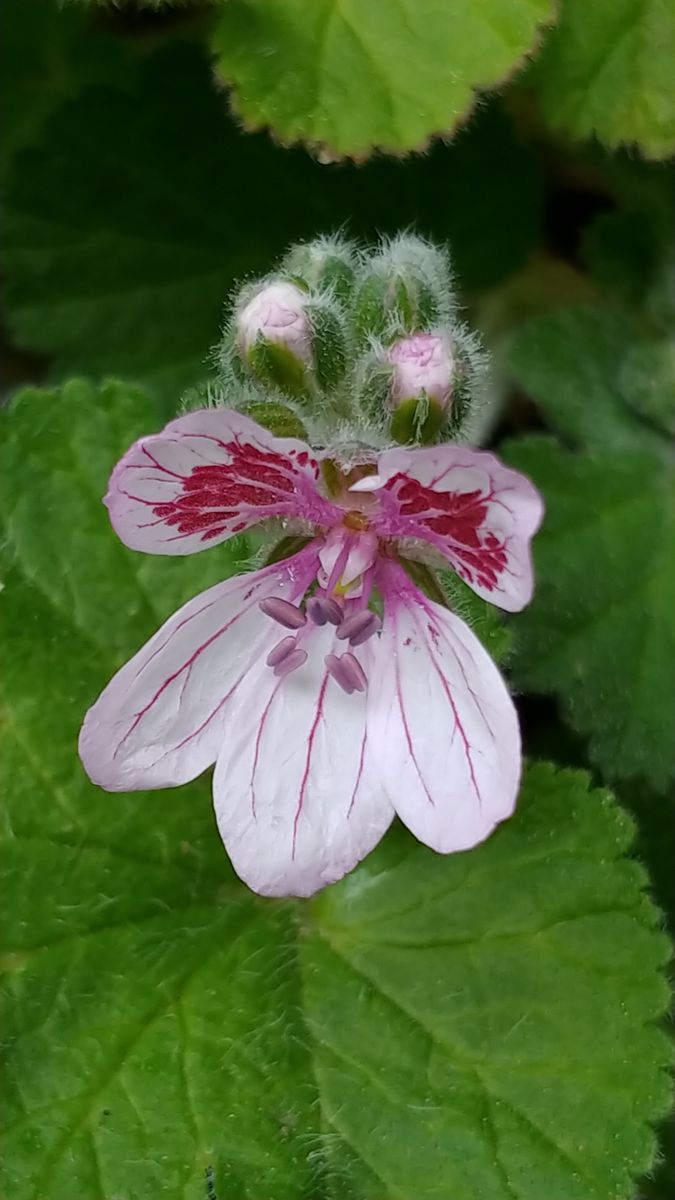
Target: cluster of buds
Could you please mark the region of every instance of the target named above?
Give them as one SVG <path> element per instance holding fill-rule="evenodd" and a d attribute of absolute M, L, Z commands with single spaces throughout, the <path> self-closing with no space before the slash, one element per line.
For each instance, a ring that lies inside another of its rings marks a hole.
<path fill-rule="evenodd" d="M 322 238 L 293 247 L 272 276 L 244 288 L 235 302 L 233 316 L 223 339 L 221 362 L 226 383 L 248 381 L 247 402 L 257 418 L 279 433 L 292 414 L 320 439 L 334 437 L 337 431 L 357 442 L 427 444 L 460 436 L 468 416 L 481 400 L 485 361 L 476 340 L 459 319 L 447 255 L 418 237 L 405 235 L 384 243 L 373 253 L 366 253 L 340 238 Z"/>

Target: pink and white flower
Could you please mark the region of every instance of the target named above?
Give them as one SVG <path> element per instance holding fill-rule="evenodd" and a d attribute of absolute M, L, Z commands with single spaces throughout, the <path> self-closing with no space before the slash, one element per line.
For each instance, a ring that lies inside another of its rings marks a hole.
<path fill-rule="evenodd" d="M 262 521 L 280 517 L 308 533 L 307 545 L 285 560 L 214 586 L 177 611 L 115 676 L 86 716 L 80 739 L 80 755 L 92 781 L 113 792 L 184 784 L 215 763 L 213 790 L 218 826 L 236 871 L 253 889 L 266 895 L 308 895 L 343 876 L 377 844 L 396 813 L 418 838 L 441 853 L 472 847 L 513 811 L 520 775 L 520 738 L 515 708 L 501 676 L 479 640 L 455 614 L 427 597 L 415 584 L 401 561 L 422 544 L 430 547 L 480 595 L 509 611 L 521 610 L 533 594 L 529 542 L 543 515 L 539 494 L 523 476 L 503 466 L 493 455 L 452 445 L 364 453 L 357 467 L 340 466 L 328 451 L 316 453 L 299 440 L 275 437 L 236 410 L 216 409 L 188 414 L 132 446 L 113 472 L 106 501 L 114 528 L 128 547 L 152 553 L 181 555 L 204 549 Z"/>

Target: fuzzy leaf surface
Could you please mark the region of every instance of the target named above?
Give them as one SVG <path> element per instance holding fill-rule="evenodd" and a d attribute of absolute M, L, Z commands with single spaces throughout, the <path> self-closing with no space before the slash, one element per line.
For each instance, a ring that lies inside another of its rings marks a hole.
<path fill-rule="evenodd" d="M 512 442 L 504 451 L 508 461 L 531 477 L 546 498 L 546 519 L 534 545 L 536 584 L 535 600 L 517 621 L 513 669 L 519 685 L 526 690 L 556 693 L 562 700 L 565 712 L 575 730 L 590 737 L 589 754 L 609 778 L 641 775 L 662 787 L 675 772 L 675 712 L 670 701 L 675 643 L 675 498 L 670 464 L 647 452 L 574 454 L 544 436 Z"/>
<path fill-rule="evenodd" d="M 651 158 L 668 158 L 675 147 L 675 92 L 672 81 L 672 67 L 675 56 L 675 9 L 669 0 L 596 0 L 590 5 L 584 0 L 564 0 L 558 25 L 552 33 L 535 68 L 544 110 L 552 125 L 580 139 L 595 136 L 608 146 L 635 145 Z"/>
<path fill-rule="evenodd" d="M 399 153 L 423 148 L 431 136 L 453 130 L 473 107 L 476 89 L 494 86 L 509 75 L 536 44 L 542 26 L 554 19 L 554 5 L 548 0 L 463 0 L 452 6 L 437 0 L 383 0 L 376 4 L 363 4 L 356 0 L 316 0 L 310 7 L 302 0 L 245 0 L 222 6 L 212 41 L 219 73 L 234 89 L 234 105 L 248 128 L 270 127 L 283 142 L 304 142 L 334 158 L 348 156 L 363 159 L 375 148 Z"/>
<path fill-rule="evenodd" d="M 638 351 L 647 357 L 643 367 L 645 381 L 652 376 L 656 360 L 652 342 L 637 337 L 633 324 L 621 314 L 590 306 L 567 308 L 530 320 L 518 332 L 509 352 L 509 364 L 518 383 L 538 404 L 552 428 L 574 443 L 602 453 L 641 450 L 658 452 L 663 446 L 662 436 L 647 422 L 640 421 L 633 398 L 635 390 L 635 371 L 631 382 L 627 359 Z"/>
<path fill-rule="evenodd" d="M 609 779 L 640 775 L 662 788 L 675 771 L 675 712 L 668 702 L 672 686 L 671 657 L 675 651 L 675 504 L 668 432 L 675 412 L 675 375 L 671 340 L 650 317 L 625 315 L 591 307 L 563 310 L 529 321 L 514 339 L 509 356 L 512 373 L 569 449 L 539 437 L 512 443 L 504 449 L 509 460 L 533 477 L 546 499 L 546 518 L 534 544 L 536 583 L 534 603 L 518 619 L 515 630 L 515 674 L 522 688 L 558 694 L 574 730 L 590 737 L 590 754 Z"/>

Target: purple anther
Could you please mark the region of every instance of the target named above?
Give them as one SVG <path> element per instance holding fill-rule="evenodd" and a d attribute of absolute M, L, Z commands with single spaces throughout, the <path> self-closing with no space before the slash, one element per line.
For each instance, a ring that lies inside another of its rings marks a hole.
<path fill-rule="evenodd" d="M 297 644 L 296 637 L 288 636 L 279 641 L 266 658 L 266 665 L 270 667 L 276 667 L 296 648 Z"/>
<path fill-rule="evenodd" d="M 363 643 L 381 628 L 381 620 L 376 614 L 367 609 L 363 609 L 346 618 L 337 628 L 337 637 L 342 640 L 349 640 L 350 645 L 357 646 Z"/>
<path fill-rule="evenodd" d="M 333 654 L 328 654 L 324 660 L 326 666 L 329 673 L 347 694 L 351 695 L 355 689 L 348 676 L 343 670 L 342 665 L 341 658 Z"/>
<path fill-rule="evenodd" d="M 259 601 L 259 607 L 262 612 L 286 628 L 291 629 L 298 629 L 306 624 L 306 616 L 297 606 L 282 598 L 276 597 L 271 597 Z"/>
<path fill-rule="evenodd" d="M 344 617 L 344 613 L 342 608 L 336 600 L 328 597 L 323 597 L 322 602 L 327 619 L 330 623 L 337 626 L 341 623 Z"/>
<path fill-rule="evenodd" d="M 322 599 L 318 597 L 312 597 L 307 600 L 305 608 L 307 615 L 312 622 L 318 626 L 324 626 L 327 622 L 327 616 L 325 613 Z"/>
<path fill-rule="evenodd" d="M 356 658 L 349 653 L 339 656 L 332 654 L 327 655 L 324 660 L 329 673 L 346 693 L 350 695 L 355 691 L 364 692 L 367 685 L 367 678 Z"/>
<path fill-rule="evenodd" d="M 306 651 L 296 648 L 284 657 L 274 668 L 274 675 L 281 678 L 291 673 L 303 665 L 306 661 L 308 656 Z"/>
<path fill-rule="evenodd" d="M 307 601 L 306 606 L 306 611 L 312 622 L 318 626 L 323 626 L 329 622 L 334 625 L 338 625 L 342 622 L 344 615 L 343 611 L 339 604 L 334 600 L 328 597 L 320 596 L 314 596 Z"/>
<path fill-rule="evenodd" d="M 358 661 L 355 656 L 348 652 L 341 656 L 340 661 L 343 676 L 350 681 L 354 690 L 360 692 L 365 692 L 367 685 L 367 677 L 361 665 Z"/>
<path fill-rule="evenodd" d="M 380 618 L 375 613 L 370 613 L 371 618 L 370 622 L 357 632 L 352 634 L 349 639 L 349 643 L 351 647 L 355 648 L 361 645 L 368 640 L 371 636 L 379 631 L 382 623 Z"/>

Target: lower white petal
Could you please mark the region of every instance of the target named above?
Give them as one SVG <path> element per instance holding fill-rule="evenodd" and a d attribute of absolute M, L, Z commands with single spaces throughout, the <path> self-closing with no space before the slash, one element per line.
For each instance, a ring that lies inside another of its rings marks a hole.
<path fill-rule="evenodd" d="M 451 612 L 427 599 L 408 581 L 386 599 L 384 629 L 378 644 L 370 647 L 370 685 L 368 695 L 368 732 L 388 794 L 399 816 L 417 838 L 442 853 L 466 849 L 484 840 L 498 823 L 512 814 L 517 796 L 521 763 L 520 731 L 513 701 L 497 668 L 470 628 Z"/>
<path fill-rule="evenodd" d="M 94 782 L 112 792 L 178 785 L 194 778 L 215 761 L 225 737 L 229 735 L 231 706 L 251 666 L 263 658 L 286 631 L 259 611 L 259 600 L 274 595 L 293 601 L 301 596 L 316 571 L 316 552 L 309 547 L 293 558 L 251 574 L 232 578 L 205 591 L 180 608 L 115 676 L 86 715 L 78 746 L 85 769 Z"/>
<path fill-rule="evenodd" d="M 262 894 L 308 896 L 347 873 L 377 844 L 393 818 L 393 810 L 373 770 L 365 723 L 365 695 L 346 695 L 326 671 L 323 657 L 336 647 L 333 627 L 312 630 L 307 664 L 292 674 L 277 680 L 267 667 L 254 668 L 243 684 L 214 775 L 214 802 L 219 829 L 236 871 L 249 886 Z"/>

